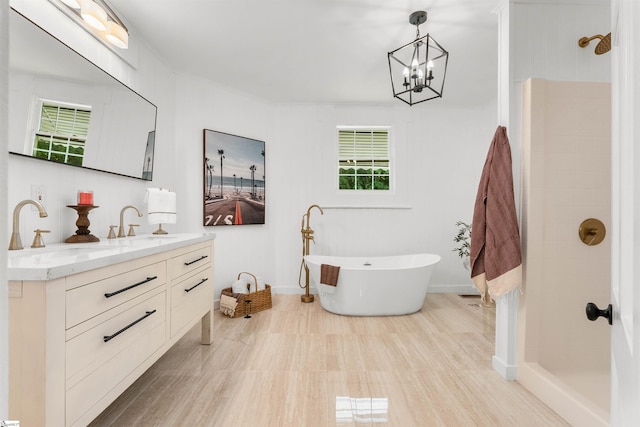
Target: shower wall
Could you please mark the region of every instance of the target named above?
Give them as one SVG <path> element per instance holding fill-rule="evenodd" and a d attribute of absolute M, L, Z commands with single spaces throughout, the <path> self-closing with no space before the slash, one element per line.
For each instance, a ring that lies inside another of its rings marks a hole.
<path fill-rule="evenodd" d="M 523 82 L 522 100 L 522 232 L 525 272 L 518 316 L 518 381 L 575 426 L 608 425 L 609 411 L 610 327 L 604 318 L 592 323 L 586 319 L 585 308 L 588 301 L 603 307 L 609 303 L 610 295 L 611 248 L 609 236 L 599 245 L 587 246 L 579 239 L 578 230 L 583 220 L 595 217 L 611 228 L 611 154 L 610 83 L 561 82 L 533 79 Z"/>

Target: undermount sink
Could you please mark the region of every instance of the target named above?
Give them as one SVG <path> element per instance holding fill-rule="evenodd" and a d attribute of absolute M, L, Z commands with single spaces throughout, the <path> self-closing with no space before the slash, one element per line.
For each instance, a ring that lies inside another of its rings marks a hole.
<path fill-rule="evenodd" d="M 94 245 L 85 245 L 81 246 L 57 246 L 49 248 L 29 249 L 14 251 L 9 251 L 9 259 L 13 259 L 26 257 L 43 260 L 48 259 L 52 259 L 68 257 L 75 257 L 84 254 L 88 256 L 93 253 L 113 249 L 109 247 Z"/>
<path fill-rule="evenodd" d="M 69 256 L 76 256 L 80 254 L 89 254 L 98 251 L 102 251 L 112 249 L 108 247 L 92 246 L 83 246 L 81 247 L 55 248 L 57 249 L 49 251 L 44 251 L 42 255 L 52 258 L 64 257 Z"/>
<path fill-rule="evenodd" d="M 118 241 L 121 245 L 126 246 L 155 246 L 156 244 L 160 245 L 164 243 L 168 243 L 172 240 L 177 238 L 179 236 L 167 235 L 143 235 L 141 236 L 136 236 L 119 239 Z"/>
<path fill-rule="evenodd" d="M 179 236 L 167 235 L 153 235 L 149 236 L 136 236 L 129 239 L 136 240 L 146 240 L 150 241 L 157 240 L 174 239 Z"/>
<path fill-rule="evenodd" d="M 32 259 L 33 261 L 42 263 L 48 260 L 55 260 L 74 257 L 80 259 L 92 259 L 98 257 L 102 257 L 110 251 L 115 253 L 123 251 L 128 251 L 132 249 L 157 246 L 156 243 L 160 245 L 164 242 L 168 242 L 179 237 L 179 235 L 143 235 L 130 237 L 114 239 L 103 239 L 102 241 L 89 243 L 55 244 L 42 248 L 31 248 L 27 247 L 22 250 L 8 251 L 8 259 L 18 263 L 21 260 Z"/>

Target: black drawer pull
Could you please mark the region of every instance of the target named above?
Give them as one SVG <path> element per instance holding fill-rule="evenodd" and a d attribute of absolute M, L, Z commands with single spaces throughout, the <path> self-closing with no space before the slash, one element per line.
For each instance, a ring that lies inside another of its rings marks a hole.
<path fill-rule="evenodd" d="M 204 255 L 199 258 L 190 262 L 185 262 L 184 265 L 187 266 L 188 266 L 202 260 L 207 258 L 208 256 L 206 255 Z"/>
<path fill-rule="evenodd" d="M 194 289 L 208 280 L 208 278 L 204 278 L 198 283 L 191 287 L 192 288 L 185 289 L 185 292 L 189 292 Z"/>
<path fill-rule="evenodd" d="M 103 294 L 107 298 L 108 298 L 136 287 L 156 279 L 159 276 L 154 276 L 152 277 L 148 277 L 144 280 L 142 281 L 129 286 L 113 292 Z"/>
<path fill-rule="evenodd" d="M 146 314 L 141 317 L 123 328 L 113 334 L 108 336 L 104 336 L 103 339 L 105 343 L 117 336 L 125 331 L 143 320 L 153 314 L 158 310 L 155 309 L 151 311 L 146 311 Z"/>

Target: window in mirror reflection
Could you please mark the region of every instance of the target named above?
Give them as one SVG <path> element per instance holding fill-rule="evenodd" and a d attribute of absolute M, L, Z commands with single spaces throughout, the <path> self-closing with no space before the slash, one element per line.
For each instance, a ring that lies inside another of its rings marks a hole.
<path fill-rule="evenodd" d="M 40 114 L 38 128 L 35 134 L 32 156 L 70 165 L 82 166 L 91 115 L 91 107 L 89 106 L 46 100 L 39 100 L 40 108 Z"/>
<path fill-rule="evenodd" d="M 154 157 L 155 137 L 155 131 L 151 131 L 148 135 L 147 140 L 145 153 L 145 157 L 143 167 L 142 179 L 146 180 L 151 181 L 153 176 L 153 161 Z"/>

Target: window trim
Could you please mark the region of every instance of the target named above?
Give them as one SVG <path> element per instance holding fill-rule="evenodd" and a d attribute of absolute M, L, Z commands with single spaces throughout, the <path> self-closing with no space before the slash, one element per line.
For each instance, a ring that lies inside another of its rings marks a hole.
<path fill-rule="evenodd" d="M 394 138 L 392 126 L 388 125 L 378 126 L 359 125 L 357 126 L 351 125 L 337 125 L 335 135 L 336 140 L 335 149 L 334 176 L 334 188 L 337 194 L 366 195 L 374 195 L 383 196 L 395 194 L 396 184 L 395 161 L 394 145 L 393 142 Z M 360 189 L 340 189 L 340 175 L 339 171 L 340 165 L 340 131 L 366 131 L 387 130 L 387 146 L 389 177 L 389 189 L 385 190 L 378 190 L 372 189 L 368 190 Z"/>
<path fill-rule="evenodd" d="M 85 159 L 86 151 L 86 143 L 88 139 L 89 128 L 87 128 L 87 135 L 82 136 L 50 133 L 41 130 L 42 116 L 44 110 L 46 106 L 51 106 L 61 108 L 72 109 L 76 111 L 84 111 L 89 113 L 89 121 L 93 110 L 91 106 L 87 105 L 81 104 L 42 98 L 37 98 L 36 104 L 37 108 L 35 116 L 33 132 L 31 137 L 30 146 L 31 156 L 41 158 L 35 155 L 39 134 L 49 139 L 49 143 L 53 144 L 57 137 L 63 138 L 67 142 L 62 143 L 66 149 L 65 153 L 59 152 L 52 152 L 51 148 L 48 150 L 37 150 L 48 153 L 46 159 L 52 161 L 51 154 L 56 153 L 64 154 L 65 158 L 64 161 L 58 163 L 81 166 Z M 73 154 L 69 152 L 69 148 L 77 145 L 70 142 L 74 140 L 82 140 L 82 144 L 83 151 L 82 155 Z M 80 159 L 80 163 L 76 164 L 68 161 L 70 156 Z"/>

